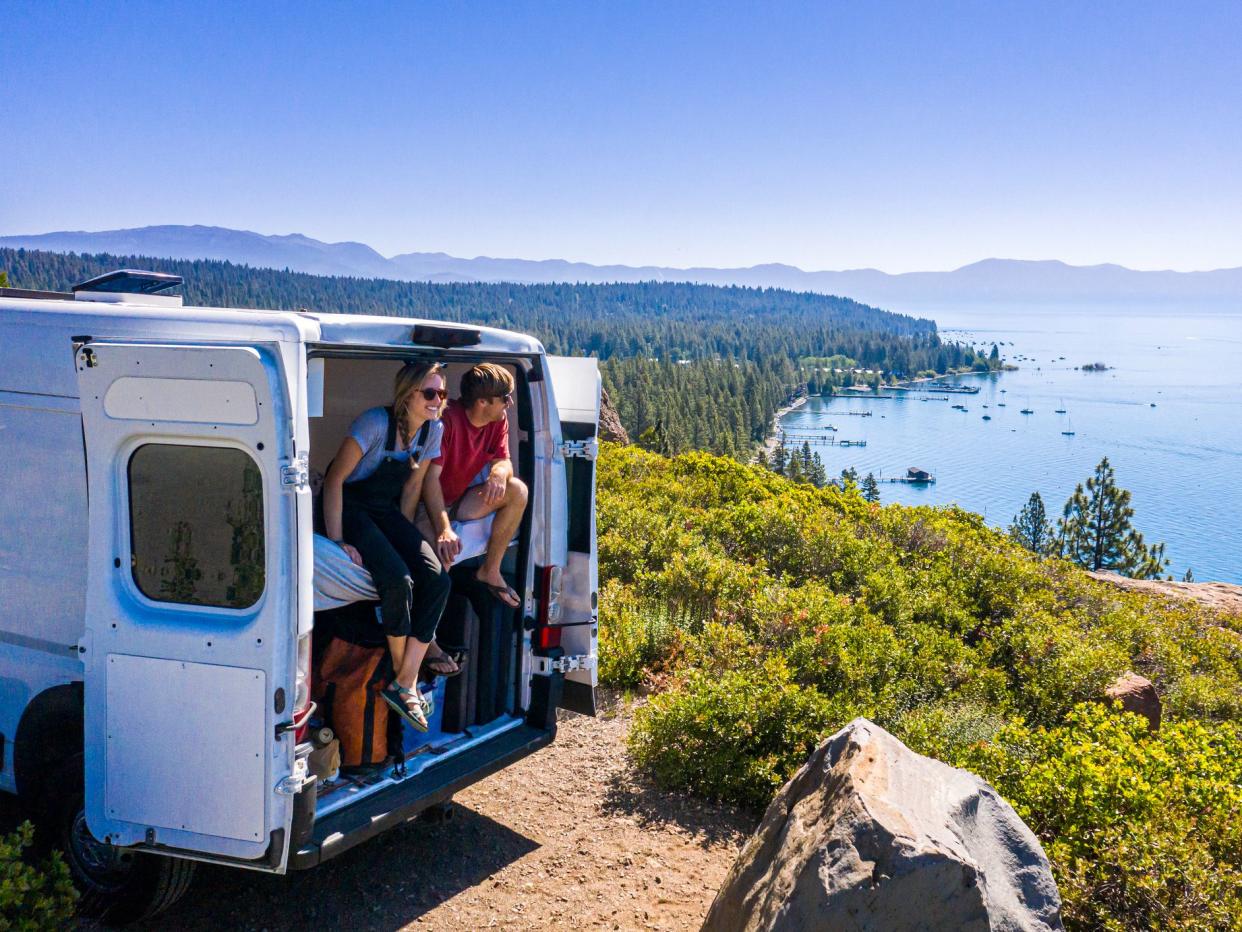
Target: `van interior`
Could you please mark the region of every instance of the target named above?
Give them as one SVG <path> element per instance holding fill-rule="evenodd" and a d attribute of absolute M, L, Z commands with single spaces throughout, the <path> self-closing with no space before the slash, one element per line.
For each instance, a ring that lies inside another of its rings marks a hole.
<path fill-rule="evenodd" d="M 317 807 L 321 817 L 509 728 L 520 724 L 520 680 L 522 642 L 519 609 L 505 607 L 473 580 L 482 555 L 456 562 L 450 570 L 454 588 L 437 631 L 437 642 L 445 652 L 461 652 L 465 658 L 460 675 L 431 678 L 427 686 L 434 703 L 427 733 L 415 730 L 392 713 L 388 730 L 390 755 L 382 763 L 341 767 L 334 773 L 320 774 Z M 394 376 L 409 358 L 312 356 L 312 383 L 321 377 L 322 405 L 311 402 L 309 474 L 316 499 L 316 533 L 322 533 L 318 505 L 321 481 L 355 417 L 368 408 L 392 404 Z M 381 651 L 389 663 L 376 601 L 361 601 L 315 614 L 311 669 L 313 684 L 327 650 L 335 637 Z M 509 414 L 509 444 L 516 475 L 533 488 L 533 453 L 531 447 L 531 400 L 522 367 L 502 360 L 497 360 L 515 376 L 515 404 Z M 503 561 L 502 571 L 515 592 L 525 592 L 531 522 L 530 507 Z M 319 748 L 329 743 L 341 722 L 333 720 L 332 696 L 319 694 L 307 737 Z M 465 359 L 444 365 L 450 399 L 458 398 L 461 375 L 481 359 Z"/>

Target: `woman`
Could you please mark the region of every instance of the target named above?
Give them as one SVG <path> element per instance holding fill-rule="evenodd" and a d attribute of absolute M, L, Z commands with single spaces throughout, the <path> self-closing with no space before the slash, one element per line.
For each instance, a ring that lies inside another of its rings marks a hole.
<path fill-rule="evenodd" d="M 434 550 L 412 523 L 431 461 L 439 455 L 443 426 L 438 417 L 448 395 L 441 365 L 435 363 L 411 361 L 400 370 L 395 378 L 393 406 L 368 409 L 355 419 L 324 479 L 323 499 L 325 531 L 358 564 L 370 571 L 381 600 L 380 612 L 396 676 L 380 693 L 387 703 L 416 729 L 426 731 L 428 710 L 415 687 L 420 668 L 429 651 L 450 591 L 450 581 Z M 436 673 L 456 673 L 456 664 L 436 648 L 428 663 Z"/>

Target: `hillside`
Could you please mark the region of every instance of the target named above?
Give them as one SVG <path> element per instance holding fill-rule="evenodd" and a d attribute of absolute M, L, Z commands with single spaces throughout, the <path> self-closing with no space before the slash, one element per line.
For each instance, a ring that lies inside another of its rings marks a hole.
<path fill-rule="evenodd" d="M 1190 272 L 1139 271 L 1112 264 L 1072 266 L 1062 262 L 990 258 L 949 271 L 924 271 L 890 274 L 874 269 L 807 271 L 781 262 L 733 268 L 601 265 L 557 259 L 535 260 L 479 256 L 467 259 L 436 252 L 417 252 L 385 257 L 367 245 L 353 242 L 327 243 L 299 234 L 273 235 L 208 226 L 168 225 L 106 231 L 63 231 L 40 234 L 0 236 L 0 247 L 69 252 L 151 256 L 181 259 L 214 259 L 252 266 L 328 275 L 438 282 L 593 283 L 674 282 L 784 289 L 847 296 L 873 304 L 921 309 L 976 302 L 1220 302 L 1235 306 L 1242 298 L 1242 268 Z"/>
<path fill-rule="evenodd" d="M 979 773 L 1000 791 L 1039 836 L 1054 866 L 1071 929 L 1227 928 L 1242 909 L 1242 617 L 1163 597 L 1121 591 L 1060 560 L 1040 560 L 961 509 L 869 505 L 859 494 L 792 483 L 767 471 L 698 453 L 669 459 L 610 445 L 599 462 L 601 673 L 614 686 L 656 690 L 637 717 L 629 744 L 634 760 L 665 787 L 762 808 L 821 740 L 858 715 L 874 720 L 917 750 Z M 1129 670 L 1152 680 L 1163 704 L 1164 722 L 1153 734 L 1144 719 L 1105 707 L 1105 688 Z"/>
<path fill-rule="evenodd" d="M 671 453 L 693 448 L 746 457 L 766 433 L 775 410 L 806 382 L 799 359 L 842 354 L 869 368 L 910 373 L 985 364 L 969 347 L 940 341 L 933 322 L 878 309 L 844 298 L 768 289 L 651 282 L 603 285 L 480 283 L 438 284 L 316 275 L 247 267 L 216 260 L 175 260 L 129 255 L 78 255 L 0 248 L 0 266 L 15 287 L 61 289 L 115 268 L 140 267 L 182 275 L 187 303 L 216 306 L 282 308 L 464 321 L 527 332 L 537 336 L 553 354 L 595 355 L 603 361 L 604 379 L 629 434 L 638 439 L 650 428 L 653 445 Z"/>

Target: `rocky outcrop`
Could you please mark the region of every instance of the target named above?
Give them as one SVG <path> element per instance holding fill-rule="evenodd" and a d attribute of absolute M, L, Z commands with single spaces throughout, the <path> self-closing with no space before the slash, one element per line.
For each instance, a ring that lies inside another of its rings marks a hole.
<path fill-rule="evenodd" d="M 1154 685 L 1151 681 L 1132 672 L 1125 672 L 1105 690 L 1105 698 L 1110 704 L 1119 701 L 1125 711 L 1141 715 L 1147 719 L 1151 730 L 1157 730 L 1160 726 L 1162 710 L 1161 702 Z"/>
<path fill-rule="evenodd" d="M 1194 601 L 1226 614 L 1242 615 L 1242 586 L 1220 582 L 1178 582 L 1174 581 L 1133 579 L 1109 571 L 1089 571 L 1088 575 L 1097 580 L 1128 591 L 1132 591 L 1174 599 Z"/>
<path fill-rule="evenodd" d="M 703 928 L 712 932 L 739 930 L 905 930 L 924 929 L 985 930 L 1061 930 L 1060 899 L 1047 859 L 1036 837 L 988 784 L 971 774 L 914 753 L 889 733 L 865 719 L 856 719 L 821 745 L 770 805 L 758 830 L 745 845 L 714 901 Z"/>
<path fill-rule="evenodd" d="M 601 389 L 601 396 L 599 430 L 598 434 L 599 439 L 623 444 L 629 444 L 630 440 L 617 412 L 613 406 L 606 390 Z"/>

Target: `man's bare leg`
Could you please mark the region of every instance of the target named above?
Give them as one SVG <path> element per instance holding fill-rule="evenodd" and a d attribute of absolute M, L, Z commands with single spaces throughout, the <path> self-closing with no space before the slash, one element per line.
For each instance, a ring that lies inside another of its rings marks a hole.
<path fill-rule="evenodd" d="M 497 597 L 514 608 L 520 603 L 518 599 L 506 592 L 507 584 L 500 571 L 500 566 L 509 543 L 513 538 L 520 524 L 528 499 L 528 488 L 519 478 L 509 478 L 505 495 L 498 504 L 484 502 L 481 489 L 473 489 L 464 496 L 458 509 L 457 516 L 459 520 L 475 520 L 495 512 L 493 523 L 483 564 L 475 575 L 477 579 L 487 585 L 498 587 Z"/>

